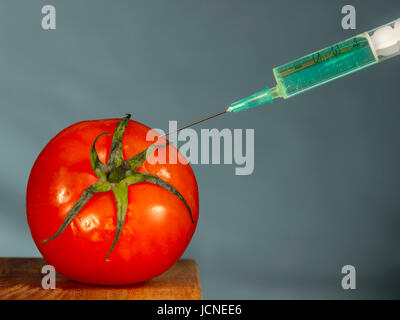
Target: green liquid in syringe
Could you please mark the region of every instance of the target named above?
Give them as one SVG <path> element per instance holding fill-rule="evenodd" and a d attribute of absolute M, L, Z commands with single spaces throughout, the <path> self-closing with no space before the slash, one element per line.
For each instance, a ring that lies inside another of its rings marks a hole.
<path fill-rule="evenodd" d="M 317 86 L 348 74 L 366 67 L 377 62 L 366 38 L 362 36 L 356 36 L 324 49 L 273 69 L 282 98 L 288 98 Z"/>

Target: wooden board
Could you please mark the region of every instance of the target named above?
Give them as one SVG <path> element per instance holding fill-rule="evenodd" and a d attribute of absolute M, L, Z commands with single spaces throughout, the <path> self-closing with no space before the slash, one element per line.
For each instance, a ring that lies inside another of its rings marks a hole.
<path fill-rule="evenodd" d="M 86 285 L 74 282 L 57 273 L 56 280 L 56 289 L 43 289 L 41 285 L 42 277 L 45 275 L 41 273 L 42 266 L 47 264 L 44 259 L 38 258 L 0 258 L 0 300 L 96 300 L 100 299 L 135 300 L 191 300 L 202 299 L 201 289 L 197 264 L 194 260 L 186 259 L 179 260 L 176 264 L 163 274 L 142 284 L 127 286 L 107 287 Z"/>

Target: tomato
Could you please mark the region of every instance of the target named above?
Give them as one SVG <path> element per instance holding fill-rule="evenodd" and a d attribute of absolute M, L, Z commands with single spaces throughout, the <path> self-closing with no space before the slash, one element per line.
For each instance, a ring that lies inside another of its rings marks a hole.
<path fill-rule="evenodd" d="M 110 285 L 122 285 L 143 282 L 164 272 L 178 260 L 190 242 L 197 224 L 199 211 L 197 182 L 189 164 L 175 163 L 154 163 L 147 157 L 169 158 L 169 152 L 179 152 L 171 145 L 165 145 L 166 139 L 160 138 L 155 147 L 145 136 L 151 129 L 140 123 L 129 119 L 129 115 L 122 119 L 110 119 L 79 122 L 63 130 L 48 143 L 36 160 L 29 177 L 26 201 L 28 223 L 34 240 L 39 250 L 48 263 L 54 266 L 56 271 L 73 280 L 89 284 Z M 109 131 L 110 135 L 102 134 Z"/>

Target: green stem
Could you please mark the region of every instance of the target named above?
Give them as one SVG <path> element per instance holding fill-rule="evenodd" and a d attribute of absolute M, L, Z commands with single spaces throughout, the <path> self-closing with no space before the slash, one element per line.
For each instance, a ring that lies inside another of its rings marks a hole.
<path fill-rule="evenodd" d="M 105 257 L 106 261 L 110 261 L 107 258 L 111 252 L 114 248 L 118 241 L 122 230 L 126 215 L 128 200 L 128 187 L 125 181 L 122 181 L 116 185 L 112 189 L 116 200 L 117 208 L 117 222 L 116 233 L 111 247 L 107 253 Z"/>
<path fill-rule="evenodd" d="M 123 158 L 122 141 L 125 130 L 129 122 L 131 116 L 132 115 L 128 114 L 124 118 L 119 121 L 114 132 L 111 148 L 107 164 L 110 165 L 114 165 L 115 167 L 119 167 L 124 159 Z"/>
<path fill-rule="evenodd" d="M 104 177 L 106 175 L 105 171 L 106 167 L 106 165 L 101 162 L 98 156 L 95 146 L 97 142 L 98 139 L 103 135 L 111 135 L 107 132 L 103 132 L 97 136 L 92 144 L 90 152 L 90 158 L 91 166 L 96 175 L 100 178 L 100 177 Z"/>

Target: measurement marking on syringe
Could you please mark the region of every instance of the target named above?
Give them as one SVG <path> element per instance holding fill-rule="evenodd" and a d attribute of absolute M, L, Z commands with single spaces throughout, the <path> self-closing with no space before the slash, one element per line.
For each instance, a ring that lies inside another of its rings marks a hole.
<path fill-rule="evenodd" d="M 332 52 L 321 57 L 319 53 L 316 55 L 312 55 L 312 59 L 302 64 L 293 67 L 280 73 L 281 77 L 285 77 L 295 72 L 302 70 L 318 63 L 320 63 L 327 60 L 331 58 L 347 52 L 353 49 L 358 48 L 367 44 L 368 44 L 368 41 L 365 41 L 361 42 L 356 42 L 352 45 L 339 50 L 336 48 L 332 47 L 330 48 Z"/>

